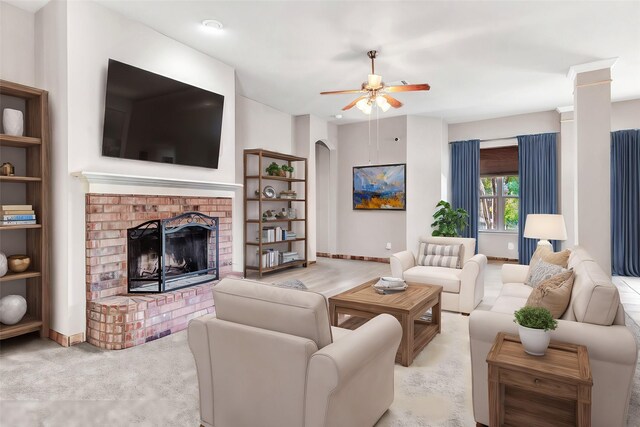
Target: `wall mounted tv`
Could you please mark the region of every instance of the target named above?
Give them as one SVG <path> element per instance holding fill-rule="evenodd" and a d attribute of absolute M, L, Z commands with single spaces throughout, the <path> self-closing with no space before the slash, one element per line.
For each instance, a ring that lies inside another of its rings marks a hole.
<path fill-rule="evenodd" d="M 218 168 L 224 100 L 224 96 L 110 59 L 108 69 L 102 148 L 102 156 L 213 168 Z"/>

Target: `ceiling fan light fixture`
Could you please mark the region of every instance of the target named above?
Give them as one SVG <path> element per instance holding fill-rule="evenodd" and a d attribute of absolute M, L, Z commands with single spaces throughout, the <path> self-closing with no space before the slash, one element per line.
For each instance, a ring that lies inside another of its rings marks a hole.
<path fill-rule="evenodd" d="M 362 111 L 366 110 L 365 109 L 368 105 L 368 99 L 364 98 L 362 99 L 356 103 L 356 107 Z"/>
<path fill-rule="evenodd" d="M 368 77 L 368 86 L 373 89 L 378 89 L 381 85 L 382 80 L 382 76 L 381 75 L 373 74 L 369 74 Z"/>

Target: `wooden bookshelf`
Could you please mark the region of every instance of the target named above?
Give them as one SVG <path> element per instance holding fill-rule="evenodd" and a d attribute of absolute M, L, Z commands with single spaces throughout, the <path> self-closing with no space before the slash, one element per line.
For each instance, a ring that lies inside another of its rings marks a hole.
<path fill-rule="evenodd" d="M 51 241 L 49 228 L 50 202 L 50 138 L 48 92 L 44 90 L 6 81 L 0 79 L 0 97 L 13 97 L 23 99 L 25 103 L 24 116 L 24 136 L 16 136 L 0 134 L 0 147 L 12 147 L 24 150 L 26 169 L 24 176 L 0 176 L 0 184 L 20 183 L 25 185 L 6 187 L 14 191 L 24 191 L 25 204 L 32 205 L 36 213 L 37 224 L 12 225 L 0 226 L 0 238 L 16 238 L 25 239 L 26 253 L 31 259 L 30 270 L 20 273 L 8 273 L 0 279 L 0 286 L 18 280 L 24 280 L 27 305 L 27 314 L 17 325 L 8 325 L 0 324 L 0 340 L 38 331 L 41 337 L 49 337 L 49 294 L 50 272 L 50 253 Z M 0 194 L 0 204 L 7 204 L 4 199 L 4 194 Z M 21 233 L 11 231 L 23 229 Z"/>
<path fill-rule="evenodd" d="M 244 151 L 244 205 L 245 257 L 244 276 L 249 271 L 256 271 L 259 277 L 266 273 L 277 271 L 292 267 L 307 267 L 308 263 L 306 235 L 307 231 L 308 206 L 306 198 L 308 193 L 308 183 L 307 178 L 308 170 L 306 158 L 260 149 L 250 149 Z M 294 224 L 302 224 L 296 227 L 305 234 L 292 239 L 271 242 L 263 241 L 263 229 L 273 225 L 286 225 L 290 227 Z M 263 248 L 281 248 L 291 252 L 295 246 L 300 259 L 290 262 L 268 267 L 263 264 L 262 256 Z M 302 187 L 304 193 L 294 199 L 288 198 L 268 198 L 254 194 L 256 189 L 262 192 L 264 187 L 270 183 L 281 186 L 288 190 L 296 189 L 298 192 Z M 299 216 L 303 210 L 304 218 L 278 218 L 271 220 L 262 220 L 262 212 L 274 206 L 288 209 L 296 207 Z M 268 164 L 274 161 L 279 164 L 284 163 L 295 168 L 296 177 L 276 176 L 266 175 L 265 169 Z M 257 208 L 258 218 L 251 218 L 249 212 L 254 212 Z M 250 262 L 257 250 L 257 265 Z M 257 240 L 253 241 L 254 232 L 258 234 Z"/>

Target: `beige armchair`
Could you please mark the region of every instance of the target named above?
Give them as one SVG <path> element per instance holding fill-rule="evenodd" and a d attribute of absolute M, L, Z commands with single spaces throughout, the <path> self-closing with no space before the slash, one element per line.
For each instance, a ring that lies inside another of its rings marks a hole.
<path fill-rule="evenodd" d="M 394 277 L 402 278 L 409 282 L 416 283 L 439 285 L 443 287 L 442 300 L 442 309 L 467 314 L 471 313 L 484 297 L 484 273 L 487 262 L 486 256 L 481 254 L 475 255 L 475 239 L 471 238 L 445 237 L 437 237 L 425 235 L 419 238 L 420 248 L 423 244 L 456 245 L 463 244 L 462 258 L 460 268 L 453 268 L 417 265 L 417 255 L 410 251 L 399 252 L 390 257 L 391 272 Z"/>
<path fill-rule="evenodd" d="M 188 330 L 189 344 L 195 359 L 199 383 L 201 424 L 206 427 L 269 427 L 373 426 L 391 405 L 394 393 L 394 360 L 402 332 L 399 322 L 391 315 L 379 315 L 354 331 L 330 327 L 326 299 L 322 295 L 311 292 L 281 288 L 249 280 L 223 279 L 213 290 L 216 313 L 192 320 Z"/>

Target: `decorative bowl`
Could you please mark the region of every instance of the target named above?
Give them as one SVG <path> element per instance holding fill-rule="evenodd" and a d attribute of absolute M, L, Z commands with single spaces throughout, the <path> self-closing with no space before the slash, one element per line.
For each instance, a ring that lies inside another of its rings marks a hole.
<path fill-rule="evenodd" d="M 26 271 L 30 265 L 31 260 L 29 256 L 25 255 L 13 255 L 8 257 L 8 264 L 9 270 L 15 273 L 20 273 Z"/>

